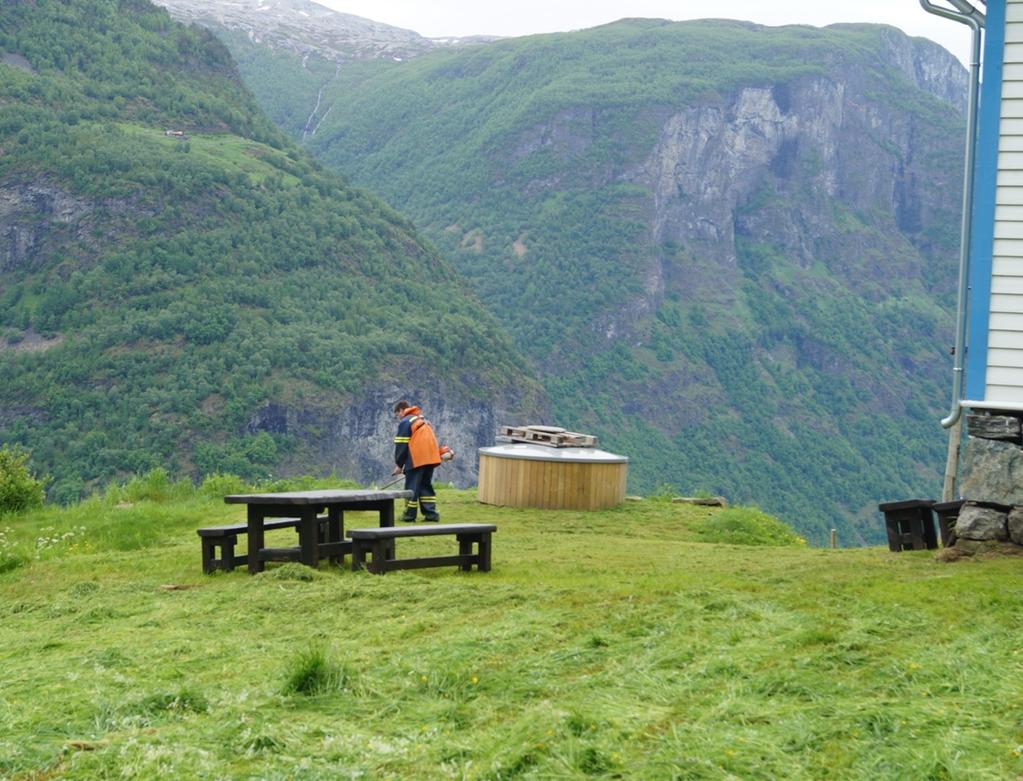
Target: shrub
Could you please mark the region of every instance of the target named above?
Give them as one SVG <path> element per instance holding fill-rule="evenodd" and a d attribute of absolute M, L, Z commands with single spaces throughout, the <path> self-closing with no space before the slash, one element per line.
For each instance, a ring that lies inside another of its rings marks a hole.
<path fill-rule="evenodd" d="M 23 545 L 19 545 L 10 537 L 14 530 L 10 527 L 2 527 L 0 531 L 0 574 L 13 570 L 28 563 L 30 558 Z"/>
<path fill-rule="evenodd" d="M 20 511 L 43 505 L 45 480 L 36 478 L 32 475 L 28 464 L 29 453 L 5 445 L 0 450 L 0 513 Z"/>
<path fill-rule="evenodd" d="M 47 496 L 51 503 L 55 503 L 64 506 L 69 506 L 80 501 L 85 494 L 86 488 L 84 481 L 80 478 L 76 477 L 71 477 L 52 484 L 47 492 Z"/>
<path fill-rule="evenodd" d="M 265 480 L 258 481 L 255 487 L 257 491 L 264 492 L 282 492 L 306 490 L 311 490 L 315 488 L 317 482 L 315 478 L 306 474 L 305 476 L 274 478 L 270 477 Z"/>
<path fill-rule="evenodd" d="M 328 658 L 323 649 L 311 648 L 294 659 L 289 667 L 284 687 L 284 693 L 312 696 L 343 690 L 348 677 L 347 672 L 335 662 Z"/>
<path fill-rule="evenodd" d="M 231 474 L 224 474 L 216 473 L 205 477 L 200 487 L 200 494 L 212 498 L 219 498 L 227 495 L 243 493 L 248 490 L 247 484 L 241 477 Z"/>
<path fill-rule="evenodd" d="M 706 542 L 764 546 L 792 546 L 805 545 L 806 541 L 784 522 L 754 507 L 735 507 L 722 510 L 699 524 L 694 530 L 701 541 Z"/>
<path fill-rule="evenodd" d="M 172 483 L 167 471 L 163 467 L 158 467 L 140 476 L 133 477 L 124 487 L 124 497 L 131 502 L 138 502 L 144 500 L 156 502 L 162 502 L 174 498 L 184 498 L 192 493 L 192 486 L 186 479 Z"/>

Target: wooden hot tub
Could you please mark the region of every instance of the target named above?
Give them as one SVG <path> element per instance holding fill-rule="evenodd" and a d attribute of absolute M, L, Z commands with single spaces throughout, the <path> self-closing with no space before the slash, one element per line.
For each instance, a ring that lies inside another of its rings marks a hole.
<path fill-rule="evenodd" d="M 555 448 L 525 443 L 508 443 L 479 449 L 478 502 L 494 505 L 554 509 L 596 510 L 616 506 L 625 500 L 628 458 L 592 448 L 576 447 Z"/>

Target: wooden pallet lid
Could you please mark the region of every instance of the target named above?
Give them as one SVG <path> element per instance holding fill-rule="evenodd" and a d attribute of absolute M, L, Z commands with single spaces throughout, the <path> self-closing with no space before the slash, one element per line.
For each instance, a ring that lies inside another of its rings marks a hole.
<path fill-rule="evenodd" d="M 595 436 L 568 431 L 560 427 L 533 425 L 520 427 L 510 426 L 499 426 L 498 436 L 506 437 L 512 441 L 534 444 L 550 447 L 578 447 L 595 448 L 598 440 Z"/>

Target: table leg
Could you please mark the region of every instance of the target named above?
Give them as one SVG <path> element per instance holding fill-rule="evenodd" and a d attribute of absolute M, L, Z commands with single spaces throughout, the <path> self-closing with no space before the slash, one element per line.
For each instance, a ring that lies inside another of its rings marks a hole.
<path fill-rule="evenodd" d="M 902 550 L 901 534 L 898 520 L 892 517 L 886 516 L 885 522 L 886 524 L 886 529 L 890 552 L 897 552 Z"/>
<path fill-rule="evenodd" d="M 264 547 L 264 520 L 265 516 L 263 508 L 252 504 L 248 505 L 247 518 L 248 531 L 247 535 L 248 557 L 248 569 L 250 574 L 255 574 L 263 571 L 265 566 L 259 555 L 260 550 Z"/>
<path fill-rule="evenodd" d="M 929 508 L 920 512 L 923 523 L 923 536 L 926 549 L 934 549 L 938 547 L 938 541 L 935 526 L 935 520 L 933 511 Z"/>
<path fill-rule="evenodd" d="M 372 544 L 372 561 L 368 567 L 370 572 L 376 574 L 383 574 L 386 570 L 386 561 L 388 557 L 388 541 L 393 547 L 394 541 L 380 540 L 374 540 Z"/>
<path fill-rule="evenodd" d="M 230 535 L 225 539 L 221 548 L 221 559 L 220 568 L 226 571 L 231 571 L 234 569 L 235 549 L 235 545 L 238 538 L 234 535 Z"/>
<path fill-rule="evenodd" d="M 205 574 L 213 572 L 216 567 L 215 560 L 215 543 L 209 538 L 201 537 L 202 559 L 202 567 Z M 220 546 L 222 552 L 224 546 Z"/>
<path fill-rule="evenodd" d="M 312 505 L 302 506 L 300 513 L 299 535 L 300 555 L 302 563 L 314 568 L 318 567 L 319 559 L 319 535 L 318 508 Z"/>
<path fill-rule="evenodd" d="M 339 542 L 343 541 L 343 512 L 338 506 L 330 506 L 327 508 L 328 518 L 328 542 Z M 331 557 L 331 561 L 343 567 L 344 553 Z"/>
<path fill-rule="evenodd" d="M 459 555 L 463 558 L 459 566 L 462 571 L 471 571 L 471 563 L 469 558 L 472 554 L 472 549 L 474 540 L 478 539 L 478 535 L 471 535 L 461 534 L 457 536 L 459 548 Z"/>
<path fill-rule="evenodd" d="M 379 512 L 380 517 L 379 522 L 380 527 L 394 527 L 394 500 L 386 500 L 380 505 Z M 395 540 L 391 539 L 386 541 L 385 550 L 387 558 L 395 559 Z"/>
<path fill-rule="evenodd" d="M 365 548 L 363 545 L 361 540 L 352 540 L 352 572 L 357 571 L 363 568 L 365 560 Z"/>
<path fill-rule="evenodd" d="M 907 519 L 906 523 L 908 524 L 909 533 L 911 540 L 911 545 L 913 550 L 921 550 L 926 548 L 923 535 L 924 529 L 921 515 L 917 513 Z"/>
<path fill-rule="evenodd" d="M 478 545 L 479 561 L 477 567 L 478 571 L 486 572 L 491 571 L 491 532 L 482 532 L 480 535 Z"/>

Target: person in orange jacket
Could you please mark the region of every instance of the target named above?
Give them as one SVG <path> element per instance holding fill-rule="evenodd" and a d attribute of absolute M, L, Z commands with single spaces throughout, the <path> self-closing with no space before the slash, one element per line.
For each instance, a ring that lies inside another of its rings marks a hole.
<path fill-rule="evenodd" d="M 397 433 L 394 439 L 394 460 L 396 465 L 393 474 L 405 473 L 405 489 L 413 492 L 413 497 L 406 500 L 405 510 L 400 519 L 405 522 L 414 522 L 417 518 L 417 511 L 422 508 L 424 521 L 435 522 L 441 520 L 436 508 L 436 499 L 432 483 L 434 468 L 441 463 L 440 449 L 431 425 L 423 416 L 420 407 L 411 405 L 407 400 L 400 400 L 394 406 L 394 412 L 399 421 Z"/>

